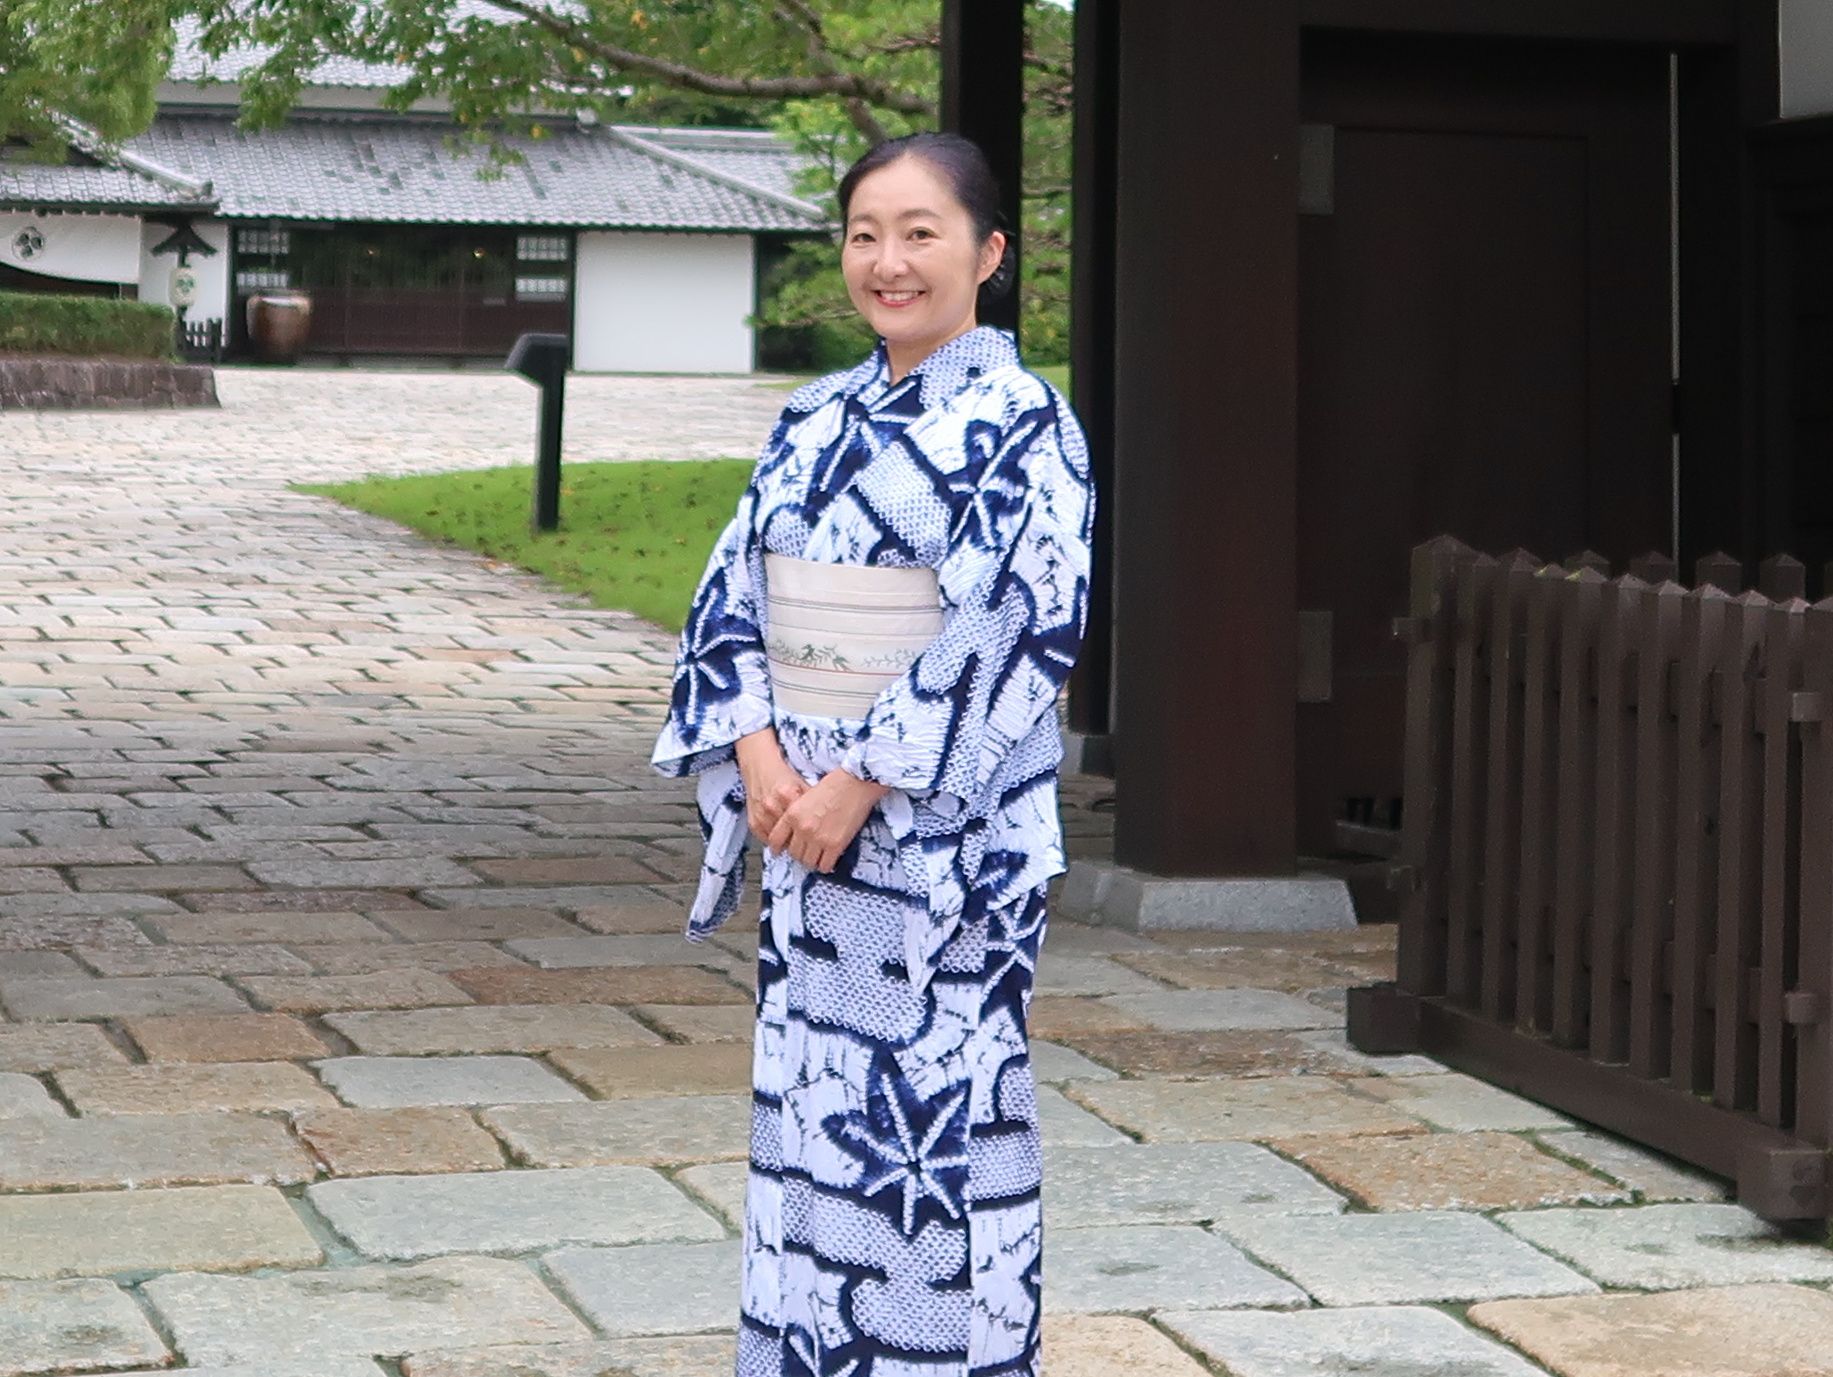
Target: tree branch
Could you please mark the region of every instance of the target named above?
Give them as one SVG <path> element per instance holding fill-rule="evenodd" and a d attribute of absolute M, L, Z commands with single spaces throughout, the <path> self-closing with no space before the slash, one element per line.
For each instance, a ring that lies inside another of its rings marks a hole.
<path fill-rule="evenodd" d="M 826 37 L 820 18 L 804 0 L 782 0 L 777 6 L 777 13 L 804 29 L 811 62 L 821 71 L 831 76 L 840 75 L 840 68 Z M 874 146 L 887 141 L 891 134 L 876 117 L 867 103 L 857 95 L 843 97 L 843 104 L 850 120 L 858 131 Z"/>
<path fill-rule="evenodd" d="M 616 46 L 596 37 L 577 24 L 543 7 L 538 0 L 491 0 L 496 7 L 518 15 L 555 38 L 619 71 L 648 77 L 675 88 L 713 96 L 756 99 L 791 99 L 830 96 L 863 101 L 867 106 L 905 114 L 934 117 L 935 109 L 929 101 L 858 73 L 839 71 L 809 76 L 761 78 L 724 76 Z"/>

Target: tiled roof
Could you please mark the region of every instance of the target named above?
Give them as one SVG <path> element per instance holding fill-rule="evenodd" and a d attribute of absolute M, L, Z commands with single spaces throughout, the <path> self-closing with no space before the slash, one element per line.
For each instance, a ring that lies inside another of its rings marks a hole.
<path fill-rule="evenodd" d="M 300 115 L 275 130 L 241 131 L 225 116 L 167 114 L 128 147 L 133 152 L 212 183 L 225 217 L 437 223 L 496 223 L 586 227 L 706 230 L 809 230 L 822 224 L 821 211 L 780 191 L 778 172 L 763 186 L 688 154 L 612 127 L 552 126 L 548 137 L 509 140 L 527 160 L 484 179 L 476 174 L 487 162 L 483 150 L 453 143 L 453 126 L 442 119 L 373 115 Z M 755 167 L 776 166 L 770 155 L 756 149 L 749 155 Z"/>
<path fill-rule="evenodd" d="M 72 152 L 67 162 L 55 164 L 0 159 L 0 208 L 47 208 L 70 207 L 99 211 L 202 210 L 215 206 L 216 199 L 207 179 L 193 178 L 153 160 L 126 150 L 109 149 L 92 130 L 74 121 L 64 121 Z"/>
<path fill-rule="evenodd" d="M 43 165 L 19 162 L 0 162 L 0 209 L 75 208 L 98 211 L 201 210 L 212 204 L 208 195 L 202 198 L 123 167 Z"/>

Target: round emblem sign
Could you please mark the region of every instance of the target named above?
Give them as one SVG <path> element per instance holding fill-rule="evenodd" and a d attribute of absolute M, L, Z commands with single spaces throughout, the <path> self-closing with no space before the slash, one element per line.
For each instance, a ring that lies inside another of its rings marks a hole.
<path fill-rule="evenodd" d="M 43 233 L 35 225 L 28 225 L 18 231 L 9 243 L 13 256 L 21 262 L 30 262 L 42 256 L 46 249 L 46 243 Z"/>
<path fill-rule="evenodd" d="M 169 291 L 169 300 L 171 305 L 177 308 L 186 308 L 195 304 L 198 288 L 198 280 L 196 270 L 186 264 L 175 268 L 171 276 Z"/>

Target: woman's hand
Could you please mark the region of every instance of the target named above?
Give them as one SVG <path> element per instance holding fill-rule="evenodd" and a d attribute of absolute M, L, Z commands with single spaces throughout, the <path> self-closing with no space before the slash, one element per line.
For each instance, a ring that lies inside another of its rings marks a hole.
<path fill-rule="evenodd" d="M 765 728 L 739 739 L 735 749 L 747 800 L 747 821 L 750 832 L 761 842 L 768 844 L 786 809 L 808 792 L 809 786 L 785 759 L 773 728 Z"/>
<path fill-rule="evenodd" d="M 831 872 L 838 860 L 863 827 L 874 805 L 890 790 L 885 786 L 865 781 L 838 768 L 825 776 L 785 810 L 766 842 L 770 848 L 786 852 L 805 867 L 824 873 Z"/>

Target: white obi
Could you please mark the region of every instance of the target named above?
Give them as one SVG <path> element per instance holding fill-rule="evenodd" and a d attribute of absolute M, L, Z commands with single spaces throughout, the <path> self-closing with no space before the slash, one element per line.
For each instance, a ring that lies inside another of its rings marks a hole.
<path fill-rule="evenodd" d="M 933 568 L 890 568 L 813 562 L 766 552 L 767 614 L 766 651 L 774 703 L 789 712 L 854 720 L 865 718 L 882 689 L 902 675 L 944 627 L 937 573 Z"/>

